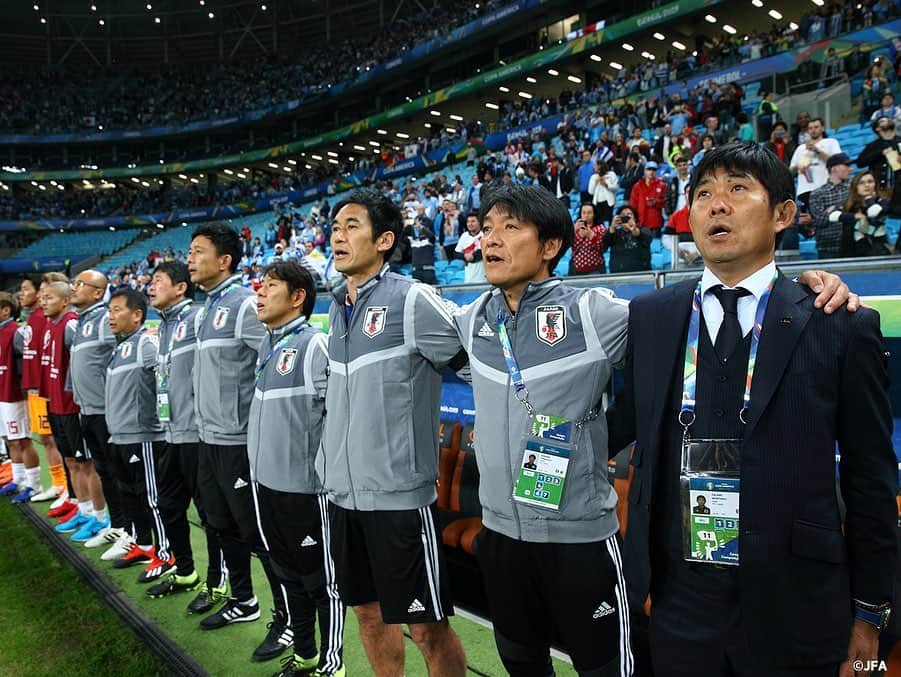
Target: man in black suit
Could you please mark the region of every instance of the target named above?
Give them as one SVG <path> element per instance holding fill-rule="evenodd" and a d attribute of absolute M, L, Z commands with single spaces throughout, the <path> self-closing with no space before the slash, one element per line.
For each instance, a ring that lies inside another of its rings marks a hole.
<path fill-rule="evenodd" d="M 566 165 L 562 157 L 555 156 L 554 160 L 555 164 L 555 170 L 551 172 L 550 185 L 550 190 L 568 209 L 570 206 L 570 193 L 573 188 L 573 179 L 572 172 Z"/>
<path fill-rule="evenodd" d="M 753 143 L 732 143 L 708 152 L 694 172 L 689 196 L 692 233 L 706 264 L 703 276 L 635 298 L 630 305 L 630 338 L 624 386 L 608 413 L 609 447 L 616 450 L 635 440 L 624 563 L 632 605 L 639 609 L 650 593 L 649 647 L 656 674 L 668 677 L 734 675 L 800 676 L 853 675 L 853 661 L 875 659 L 879 624 L 884 622 L 892 595 L 896 559 L 895 524 L 896 461 L 892 449 L 886 363 L 877 313 L 869 309 L 831 314 L 820 312 L 811 290 L 776 273 L 773 254 L 778 233 L 793 223 L 796 209 L 791 175 L 777 157 Z M 683 477 L 682 445 L 684 440 L 718 439 L 715 456 L 735 449 L 740 480 L 740 512 L 735 523 L 739 537 L 733 561 L 705 562 L 685 546 L 687 524 L 692 518 Z M 841 452 L 840 485 L 847 512 L 842 526 L 835 483 L 834 457 L 836 441 Z M 747 393 L 745 385 L 752 353 L 757 353 Z"/>

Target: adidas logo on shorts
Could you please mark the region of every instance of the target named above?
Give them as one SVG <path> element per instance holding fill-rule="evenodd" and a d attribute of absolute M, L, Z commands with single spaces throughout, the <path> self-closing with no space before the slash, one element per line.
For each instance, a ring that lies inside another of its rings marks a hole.
<path fill-rule="evenodd" d="M 426 609 L 423 605 L 418 599 L 414 599 L 408 608 L 407 613 L 420 613 L 426 611 Z"/>
<path fill-rule="evenodd" d="M 317 542 L 308 535 L 302 540 L 301 547 L 309 547 L 316 546 Z"/>
<path fill-rule="evenodd" d="M 485 321 L 481 327 L 478 332 L 478 336 L 483 337 L 494 337 L 495 333 L 486 321 Z"/>
<path fill-rule="evenodd" d="M 138 463 L 139 463 L 141 459 L 135 455 L 132 455 L 129 460 L 129 464 Z"/>
<path fill-rule="evenodd" d="M 616 612 L 615 608 L 605 602 L 602 602 L 593 615 L 593 619 L 599 619 L 607 616 Z"/>
<path fill-rule="evenodd" d="M 244 479 L 239 477 L 236 481 L 233 486 L 234 489 L 240 489 L 248 486 L 247 482 L 243 480 Z"/>

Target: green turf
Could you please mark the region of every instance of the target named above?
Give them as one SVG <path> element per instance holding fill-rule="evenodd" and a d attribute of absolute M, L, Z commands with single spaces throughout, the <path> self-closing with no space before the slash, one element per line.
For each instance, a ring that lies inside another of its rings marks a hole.
<path fill-rule="evenodd" d="M 4 628 L 0 652 L 0 675 L 27 675 L 36 677 L 46 675 L 93 676 L 112 673 L 126 675 L 167 675 L 166 668 L 100 599 L 76 572 L 60 561 L 16 508 L 3 501 L 0 507 L 0 527 L 6 546 L 0 549 L 0 599 L 0 628 Z"/>
<path fill-rule="evenodd" d="M 199 627 L 200 617 L 188 615 L 184 609 L 195 593 L 183 593 L 170 598 L 152 599 L 145 595 L 146 586 L 136 582 L 141 567 L 122 570 L 113 569 L 110 563 L 99 560 L 104 548 L 89 549 L 73 544 L 120 587 L 169 635 L 213 675 L 270 675 L 279 669 L 278 660 L 260 664 L 249 660 L 253 650 L 264 637 L 272 603 L 265 576 L 258 561 L 253 560 L 253 577 L 263 616 L 259 621 L 234 625 L 213 631 L 201 631 Z M 465 618 L 455 617 L 450 621 L 459 636 L 466 652 L 468 664 L 482 673 L 500 677 L 506 674 L 496 653 L 492 630 Z M 372 674 L 360 641 L 353 611 L 348 609 L 344 640 L 344 656 L 348 677 Z M 189 514 L 193 549 L 197 570 L 203 576 L 206 569 L 205 538 L 192 504 Z M 425 663 L 412 641 L 407 639 L 405 674 L 409 677 L 427 676 Z M 553 659 L 558 677 L 570 677 L 577 674 L 569 664 Z M 35 506 L 43 516 L 47 504 Z M 0 577 L 0 595 L 5 587 Z M 45 468 L 45 486 L 49 479 Z"/>

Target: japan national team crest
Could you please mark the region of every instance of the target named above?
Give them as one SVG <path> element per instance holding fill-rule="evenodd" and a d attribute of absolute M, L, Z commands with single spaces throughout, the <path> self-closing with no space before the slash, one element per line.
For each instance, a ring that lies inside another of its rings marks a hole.
<path fill-rule="evenodd" d="M 562 306 L 541 306 L 536 309 L 536 331 L 538 339 L 547 344 L 553 346 L 563 340 L 566 336 L 566 323 L 565 308 Z"/>
<path fill-rule="evenodd" d="M 185 322 L 180 322 L 177 327 L 175 331 L 174 338 L 176 341 L 180 341 L 184 339 L 187 331 L 187 326 Z"/>
<path fill-rule="evenodd" d="M 129 342 L 127 343 L 123 343 L 120 348 L 120 355 L 121 359 L 127 359 L 131 355 L 132 351 L 133 344 Z"/>
<path fill-rule="evenodd" d="M 213 321 L 213 328 L 217 330 L 222 329 L 226 324 L 230 311 L 230 307 L 218 306 L 216 309 Z"/>
<path fill-rule="evenodd" d="M 372 338 L 382 333 L 384 330 L 386 322 L 387 307 L 367 307 L 362 331 L 367 337 Z"/>
<path fill-rule="evenodd" d="M 89 321 L 84 324 L 82 331 L 82 337 L 90 337 L 93 329 L 93 322 Z"/>
<path fill-rule="evenodd" d="M 298 350 L 294 348 L 284 348 L 280 353 L 276 367 L 276 371 L 281 375 L 286 375 L 292 372 L 294 369 Z"/>

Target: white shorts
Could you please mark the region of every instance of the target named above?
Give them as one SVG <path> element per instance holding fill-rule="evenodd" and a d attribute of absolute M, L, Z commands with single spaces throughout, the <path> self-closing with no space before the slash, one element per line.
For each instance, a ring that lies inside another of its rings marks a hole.
<path fill-rule="evenodd" d="M 26 400 L 10 403 L 4 402 L 0 402 L 0 433 L 8 439 L 13 440 L 24 439 L 30 436 L 30 430 L 28 410 L 28 404 Z"/>

